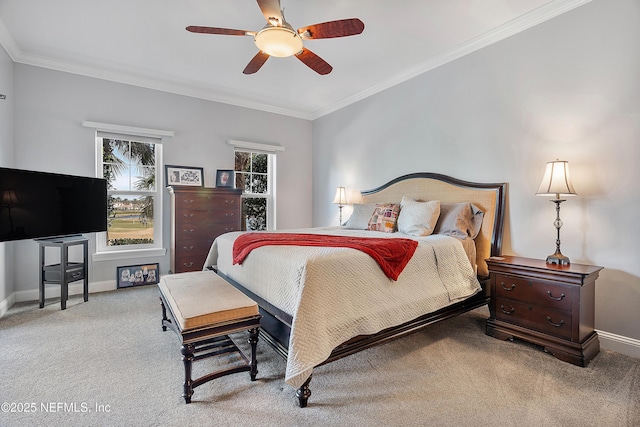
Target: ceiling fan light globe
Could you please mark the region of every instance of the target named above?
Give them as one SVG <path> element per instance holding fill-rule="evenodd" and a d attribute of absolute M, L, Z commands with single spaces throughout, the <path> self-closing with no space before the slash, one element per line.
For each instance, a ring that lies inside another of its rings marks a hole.
<path fill-rule="evenodd" d="M 267 27 L 258 32 L 254 38 L 255 45 L 263 52 L 276 57 L 288 57 L 296 54 L 303 49 L 303 43 L 298 33 L 290 29 L 282 27 Z"/>

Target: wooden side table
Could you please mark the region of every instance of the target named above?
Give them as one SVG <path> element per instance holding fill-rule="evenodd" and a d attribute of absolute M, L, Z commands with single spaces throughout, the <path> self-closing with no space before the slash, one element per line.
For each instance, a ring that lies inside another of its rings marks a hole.
<path fill-rule="evenodd" d="M 545 350 L 561 360 L 583 367 L 599 352 L 599 339 L 594 329 L 595 305 L 595 282 L 602 267 L 576 264 L 566 266 L 550 265 L 543 260 L 511 256 L 487 258 L 490 276 L 491 296 L 489 307 L 491 315 L 486 324 L 486 334 L 499 339 L 509 339 L 518 338 L 543 346 Z"/>
<path fill-rule="evenodd" d="M 43 309 L 45 298 L 45 284 L 53 284 L 61 286 L 61 309 L 65 311 L 68 298 L 68 284 L 75 281 L 84 280 L 83 293 L 84 301 L 88 302 L 88 239 L 80 235 L 46 239 L 36 239 L 40 246 L 39 292 L 39 307 Z M 56 247 L 60 249 L 60 264 L 46 265 L 45 256 L 45 247 Z M 83 245 L 83 262 L 69 262 L 68 248 L 75 245 Z"/>

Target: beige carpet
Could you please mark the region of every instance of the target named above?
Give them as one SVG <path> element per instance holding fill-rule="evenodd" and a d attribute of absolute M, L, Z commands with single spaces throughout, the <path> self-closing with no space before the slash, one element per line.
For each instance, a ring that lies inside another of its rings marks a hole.
<path fill-rule="evenodd" d="M 86 304 L 80 296 L 72 296 L 65 311 L 60 310 L 59 300 L 48 300 L 44 309 L 38 309 L 37 302 L 16 304 L 0 321 L 0 402 L 4 402 L 0 414 L 0 426 L 128 426 L 219 425 L 223 426 L 390 425 L 425 426 L 640 426 L 640 360 L 604 350 L 584 369 L 557 360 L 537 347 L 520 342 L 499 341 L 484 334 L 484 322 L 488 313 L 485 308 L 433 325 L 407 337 L 365 351 L 316 369 L 311 385 L 312 394 L 308 408 L 298 409 L 292 388 L 282 382 L 286 364 L 265 342 L 259 342 L 259 380 L 251 383 L 247 372 L 229 376 L 196 388 L 192 404 L 185 405 L 181 396 L 183 373 L 178 341 L 173 331 L 162 332 L 160 325 L 161 312 L 156 288 L 147 286 L 91 295 Z M 213 359 L 196 363 L 197 373 L 212 368 Z"/>

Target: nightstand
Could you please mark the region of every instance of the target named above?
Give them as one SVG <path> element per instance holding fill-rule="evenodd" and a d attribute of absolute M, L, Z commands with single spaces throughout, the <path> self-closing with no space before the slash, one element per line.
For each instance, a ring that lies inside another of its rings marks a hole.
<path fill-rule="evenodd" d="M 490 257 L 487 261 L 490 275 L 491 299 L 489 304 L 490 316 L 486 324 L 486 334 L 499 339 L 509 339 L 518 338 L 543 346 L 545 350 L 561 360 L 583 367 L 599 352 L 599 342 L 597 334 L 594 330 L 595 282 L 602 267 L 576 264 L 566 266 L 550 265 L 543 260 L 511 256 Z"/>

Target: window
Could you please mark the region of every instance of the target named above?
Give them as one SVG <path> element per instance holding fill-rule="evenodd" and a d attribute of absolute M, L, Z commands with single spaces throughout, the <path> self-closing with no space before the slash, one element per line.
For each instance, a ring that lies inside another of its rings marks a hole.
<path fill-rule="evenodd" d="M 120 259 L 125 257 L 165 255 L 166 251 L 162 245 L 162 190 L 163 186 L 161 170 L 162 160 L 162 137 L 173 136 L 173 132 L 89 122 L 83 122 L 83 126 L 96 128 L 96 164 L 97 176 L 107 179 L 107 231 L 96 235 L 96 253 L 92 259 L 100 260 Z"/>
<path fill-rule="evenodd" d="M 107 179 L 108 209 L 107 213 L 108 223 L 107 233 L 97 243 L 98 250 L 102 251 L 153 248 L 161 246 L 161 222 L 157 221 L 156 214 L 161 211 L 161 195 L 157 178 L 161 176 L 157 166 L 160 162 L 161 144 L 150 142 L 137 141 L 135 137 L 103 137 L 99 135 L 96 142 L 100 145 L 102 178 Z"/>
<path fill-rule="evenodd" d="M 235 154 L 235 178 L 236 188 L 243 190 L 242 199 L 242 230 L 275 230 L 275 181 L 274 177 L 275 165 L 275 155 L 261 152 L 248 151 L 236 147 Z"/>

